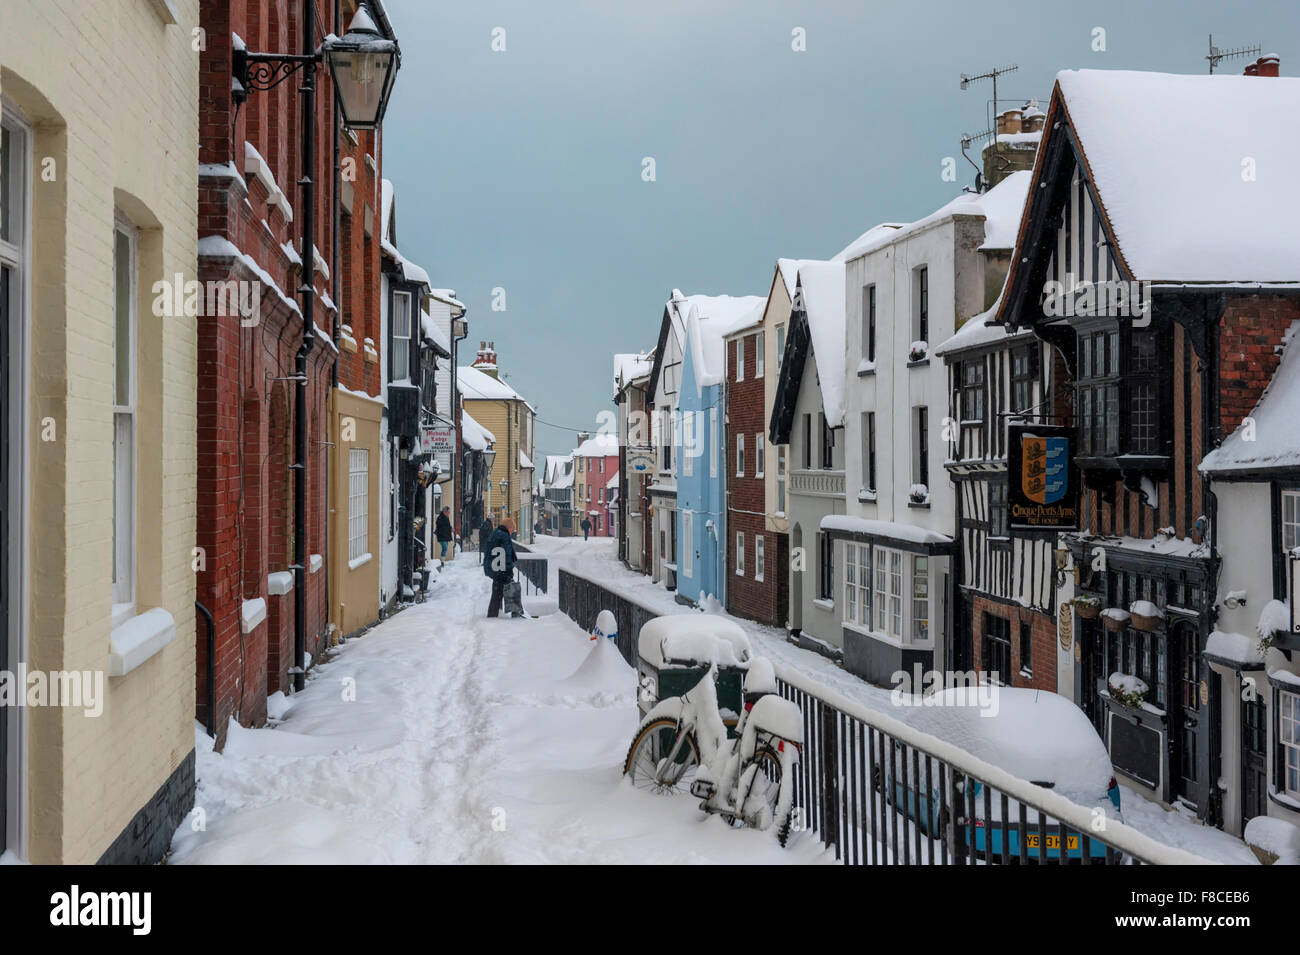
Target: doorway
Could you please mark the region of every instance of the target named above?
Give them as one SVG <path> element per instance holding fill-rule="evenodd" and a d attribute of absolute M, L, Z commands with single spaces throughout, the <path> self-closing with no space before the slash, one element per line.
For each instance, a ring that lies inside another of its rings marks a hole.
<path fill-rule="evenodd" d="M 1259 696 L 1255 695 L 1250 699 L 1244 699 L 1241 704 L 1241 749 L 1242 783 L 1241 824 L 1243 833 L 1249 819 L 1267 814 L 1267 708 Z"/>
<path fill-rule="evenodd" d="M 1170 716 L 1170 731 L 1172 738 L 1172 770 L 1173 798 L 1200 809 L 1205 796 L 1208 756 L 1205 744 L 1208 724 L 1208 698 L 1202 699 L 1202 673 L 1204 666 L 1200 652 L 1197 628 L 1189 622 L 1179 622 L 1173 629 L 1169 643 L 1171 670 L 1174 691 Z"/>

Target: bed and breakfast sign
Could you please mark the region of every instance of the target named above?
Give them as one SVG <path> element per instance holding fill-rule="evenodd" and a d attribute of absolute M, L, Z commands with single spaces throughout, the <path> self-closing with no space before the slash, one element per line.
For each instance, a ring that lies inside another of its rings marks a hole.
<path fill-rule="evenodd" d="M 1007 506 L 1010 527 L 1014 530 L 1078 530 L 1080 516 L 1080 475 L 1074 460 L 1076 436 L 1073 428 L 1056 426 L 1012 425 L 1009 429 Z"/>

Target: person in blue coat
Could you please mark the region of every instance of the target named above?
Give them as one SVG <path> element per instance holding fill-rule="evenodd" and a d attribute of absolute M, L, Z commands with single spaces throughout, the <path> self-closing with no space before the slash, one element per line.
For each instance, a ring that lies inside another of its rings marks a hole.
<path fill-rule="evenodd" d="M 504 519 L 491 534 L 484 548 L 484 574 L 492 580 L 492 590 L 487 615 L 490 618 L 498 617 L 504 597 L 504 586 L 512 580 L 516 557 L 512 537 L 514 530 L 513 522 L 509 519 Z"/>

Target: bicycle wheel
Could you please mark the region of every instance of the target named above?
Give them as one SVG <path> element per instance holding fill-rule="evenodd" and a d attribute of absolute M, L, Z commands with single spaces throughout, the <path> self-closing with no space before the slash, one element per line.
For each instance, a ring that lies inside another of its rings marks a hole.
<path fill-rule="evenodd" d="M 693 733 L 687 733 L 671 765 L 666 764 L 678 733 L 678 724 L 673 718 L 663 717 L 642 724 L 630 747 L 625 762 L 624 772 L 638 789 L 659 794 L 689 792 L 700 763 L 698 746 Z"/>

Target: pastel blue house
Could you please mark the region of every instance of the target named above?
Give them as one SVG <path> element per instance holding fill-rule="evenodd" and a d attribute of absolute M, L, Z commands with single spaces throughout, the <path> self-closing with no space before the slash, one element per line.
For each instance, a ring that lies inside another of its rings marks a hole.
<path fill-rule="evenodd" d="M 685 338 L 677 422 L 674 428 L 674 442 L 677 459 L 677 599 L 713 610 L 725 605 L 726 567 L 726 509 L 725 336 L 760 322 L 765 299 L 758 296 L 683 296 L 675 290 L 673 304 L 684 318 Z"/>

